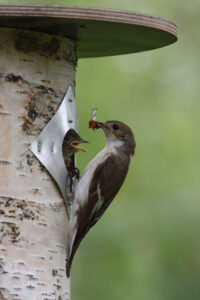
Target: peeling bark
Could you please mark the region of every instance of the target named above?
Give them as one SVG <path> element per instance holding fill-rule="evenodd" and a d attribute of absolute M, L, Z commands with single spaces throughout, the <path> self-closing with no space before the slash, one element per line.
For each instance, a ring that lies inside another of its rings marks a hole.
<path fill-rule="evenodd" d="M 58 189 L 50 175 L 29 150 L 30 145 L 52 117 L 58 108 L 66 90 L 70 84 L 74 88 L 76 63 L 75 43 L 68 39 L 35 32 L 2 28 L 0 32 L 0 164 L 0 299 L 13 300 L 65 300 L 70 299 L 70 278 L 66 279 L 65 268 L 68 228 L 68 222 L 63 200 Z"/>

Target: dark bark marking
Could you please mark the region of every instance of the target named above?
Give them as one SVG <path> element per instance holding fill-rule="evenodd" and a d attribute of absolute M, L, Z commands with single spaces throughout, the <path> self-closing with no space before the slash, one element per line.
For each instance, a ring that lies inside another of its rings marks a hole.
<path fill-rule="evenodd" d="M 2 243 L 4 239 L 9 240 L 13 243 L 19 242 L 19 237 L 20 233 L 19 228 L 15 223 L 8 222 L 4 222 L 4 221 L 0 223 L 0 243 Z"/>
<path fill-rule="evenodd" d="M 21 265 L 25 265 L 25 263 L 21 261 L 19 261 L 18 264 Z"/>
<path fill-rule="evenodd" d="M 11 165 L 12 163 L 6 160 L 0 160 L 0 165 Z"/>
<path fill-rule="evenodd" d="M 30 84 L 27 82 L 30 92 L 29 100 L 25 107 L 26 111 L 27 111 L 26 116 L 23 117 L 23 122 L 21 126 L 24 132 L 30 135 L 38 135 L 53 116 L 57 110 L 64 95 L 62 92 L 54 90 L 53 88 L 49 88 L 44 85 L 37 85 L 32 84 L 30 89 Z"/>
<path fill-rule="evenodd" d="M 77 62 L 76 51 L 76 45 L 75 43 L 72 49 L 72 47 L 68 49 L 68 47 L 64 48 L 61 49 L 60 40 L 60 39 L 55 36 L 45 36 L 45 40 L 43 39 L 42 38 L 43 34 L 40 34 L 29 31 L 18 31 L 16 37 L 15 44 L 15 48 L 19 51 L 26 53 L 36 52 L 37 54 L 47 58 L 50 57 L 54 57 L 55 60 L 59 60 L 63 59 L 74 66 L 76 66 Z M 24 59 L 23 61 L 33 62 L 29 59 Z"/>
<path fill-rule="evenodd" d="M 59 268 L 57 269 L 63 272 L 65 272 L 65 269 L 63 268 Z"/>
<path fill-rule="evenodd" d="M 59 253 L 57 251 L 49 249 L 48 252 L 56 254 Z"/>
<path fill-rule="evenodd" d="M 39 42 L 37 38 L 27 32 L 22 32 L 22 31 L 18 33 L 17 38 L 15 42 L 15 48 L 19 51 L 23 51 L 24 53 L 35 52 L 33 51 L 37 52 L 38 48 L 38 42 Z"/>
<path fill-rule="evenodd" d="M 22 177 L 26 177 L 27 175 L 22 173 L 18 173 L 18 175 Z"/>
<path fill-rule="evenodd" d="M 49 84 L 51 83 L 51 80 L 40 80 L 43 82 Z"/>
<path fill-rule="evenodd" d="M 43 296 L 48 296 L 46 297 L 51 296 L 51 294 L 46 292 L 47 293 L 43 292 L 40 294 Z M 49 297 L 48 299 L 50 299 Z M 45 299 L 46 299 L 46 298 L 45 297 Z"/>
<path fill-rule="evenodd" d="M 31 192 L 33 194 L 40 194 L 41 196 L 41 189 L 37 188 L 33 188 L 28 192 Z"/>
<path fill-rule="evenodd" d="M 20 81 L 24 81 L 24 80 L 21 76 L 13 74 L 14 73 L 9 73 L 11 74 L 7 74 L 5 77 L 5 81 L 7 82 L 11 82 L 16 83 Z"/>
<path fill-rule="evenodd" d="M 58 275 L 58 271 L 55 269 L 53 269 L 52 272 L 52 274 L 54 277 Z"/>
<path fill-rule="evenodd" d="M 61 245 L 56 244 L 56 247 L 61 248 L 65 248 L 63 247 L 65 246 Z"/>
<path fill-rule="evenodd" d="M 32 59 L 20 58 L 19 61 L 28 62 L 34 62 L 34 60 Z"/>
<path fill-rule="evenodd" d="M 45 170 L 44 166 L 42 165 L 34 155 L 33 153 L 28 150 L 20 156 L 18 164 L 17 170 L 19 170 L 23 172 L 27 171 L 31 173 L 35 170 L 37 169 L 42 172 Z M 18 173 L 19 176 L 27 176 L 26 174 L 19 172 L 21 173 Z"/>
<path fill-rule="evenodd" d="M 42 282 L 38 282 L 37 285 L 44 286 L 46 286 L 46 284 Z"/>
<path fill-rule="evenodd" d="M 26 161 L 29 166 L 33 166 L 35 163 L 36 159 L 33 154 L 27 154 L 26 156 L 27 160 L 28 161 Z"/>
<path fill-rule="evenodd" d="M 34 122 L 37 116 L 37 112 L 34 107 L 32 107 L 30 106 L 27 114 L 28 118 L 33 122 Z"/>
<path fill-rule="evenodd" d="M 40 280 L 32 274 L 26 274 L 26 277 L 30 280 L 34 280 L 32 281 Z"/>
<path fill-rule="evenodd" d="M 27 285 L 26 288 L 31 289 L 35 289 L 35 286 L 34 286 L 30 284 L 31 285 Z"/>
<path fill-rule="evenodd" d="M 45 260 L 45 257 L 39 256 L 37 256 L 35 255 L 36 258 L 43 260 Z"/>
<path fill-rule="evenodd" d="M 28 202 L 24 200 L 17 199 L 8 197 L 0 197 L 0 207 L 1 207 L 0 211 L 0 215 L 4 215 L 5 218 L 14 218 L 17 220 L 21 220 L 21 221 L 25 219 L 28 220 L 39 220 L 40 218 L 40 214 L 41 206 L 33 202 Z"/>
<path fill-rule="evenodd" d="M 53 284 L 54 288 L 55 286 L 57 290 L 60 290 L 61 289 L 61 285 L 55 284 Z"/>
<path fill-rule="evenodd" d="M 18 33 L 17 38 L 15 42 L 15 46 L 18 51 L 22 51 L 25 53 L 36 52 L 42 56 L 48 57 L 51 56 L 56 56 L 60 47 L 60 41 L 55 37 L 50 37 L 47 42 L 46 40 L 45 43 L 38 34 L 27 32 L 22 31 Z M 60 59 L 60 56 L 55 58 Z"/>
<path fill-rule="evenodd" d="M 38 225 L 46 227 L 47 225 L 48 224 L 39 222 Z"/>
<path fill-rule="evenodd" d="M 3 196 L 2 198 L 6 199 L 5 207 L 10 207 L 12 203 L 15 199 L 10 197 L 6 197 L 4 198 Z"/>
<path fill-rule="evenodd" d="M 16 276 L 12 276 L 12 279 L 19 280 L 20 278 L 21 277 L 14 275 Z"/>
<path fill-rule="evenodd" d="M 10 295 L 11 297 L 9 290 L 4 288 L 0 288 L 0 298 L 1 300 L 5 300 L 10 299 Z"/>

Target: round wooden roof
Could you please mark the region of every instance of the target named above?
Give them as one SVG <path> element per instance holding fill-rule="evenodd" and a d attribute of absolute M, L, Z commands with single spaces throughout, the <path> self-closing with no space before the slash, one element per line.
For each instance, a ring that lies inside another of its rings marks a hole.
<path fill-rule="evenodd" d="M 174 43 L 177 39 L 177 28 L 176 24 L 162 18 L 145 14 L 125 11 L 85 7 L 59 6 L 35 5 L 22 5 L 0 4 L 0 27 L 11 27 L 37 31 L 58 35 L 66 36 L 77 41 L 77 53 L 79 58 L 94 57 L 116 55 L 139 52 L 159 48 Z"/>

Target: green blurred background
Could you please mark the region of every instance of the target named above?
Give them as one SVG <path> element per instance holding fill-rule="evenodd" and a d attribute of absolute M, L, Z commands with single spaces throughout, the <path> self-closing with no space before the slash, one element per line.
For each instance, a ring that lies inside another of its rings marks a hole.
<path fill-rule="evenodd" d="M 137 145 L 136 154 L 132 162 L 127 179 L 117 197 L 101 220 L 90 232 L 82 243 L 73 263 L 72 274 L 72 299 L 77 300 L 123 299 L 148 300 L 169 300 L 200 299 L 200 167 L 199 163 L 200 149 L 200 64 L 199 60 L 200 44 L 199 34 L 200 28 L 200 1 L 161 0 L 125 0 L 77 1 L 0 1 L 0 3 L 22 3 L 76 5 L 99 7 L 137 11 L 161 16 L 177 23 L 179 27 L 179 41 L 171 46 L 143 53 L 112 57 L 80 60 L 78 66 L 76 95 L 79 113 L 80 135 L 92 142 L 87 146 L 88 154 L 78 154 L 78 164 L 82 171 L 88 161 L 104 146 L 105 138 L 101 132 L 89 130 L 87 124 L 92 108 L 99 107 L 98 120 L 105 121 L 113 118 L 126 122 L 134 131 Z"/>

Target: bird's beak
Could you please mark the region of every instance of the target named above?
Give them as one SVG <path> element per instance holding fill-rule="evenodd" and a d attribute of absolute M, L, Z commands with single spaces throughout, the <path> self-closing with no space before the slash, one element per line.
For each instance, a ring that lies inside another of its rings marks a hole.
<path fill-rule="evenodd" d="M 105 124 L 102 122 L 95 121 L 95 128 L 97 129 L 101 128 L 101 129 L 105 128 Z"/>
<path fill-rule="evenodd" d="M 101 128 L 106 134 L 108 132 L 108 128 L 106 124 L 102 122 L 99 122 L 95 121 L 96 125 L 95 123 L 95 128 L 97 129 Z"/>
<path fill-rule="evenodd" d="M 80 147 L 79 146 L 78 148 L 79 144 L 86 143 L 90 143 L 87 141 L 82 139 L 80 140 L 76 140 L 70 143 L 70 144 L 76 151 L 80 151 L 87 152 L 86 150 Z"/>

